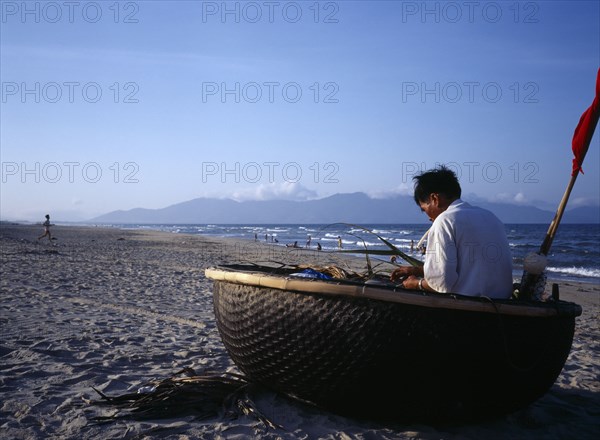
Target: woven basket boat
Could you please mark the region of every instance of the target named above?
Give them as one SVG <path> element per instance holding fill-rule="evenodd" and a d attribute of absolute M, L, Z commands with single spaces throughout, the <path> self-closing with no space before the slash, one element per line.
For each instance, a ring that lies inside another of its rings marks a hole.
<path fill-rule="evenodd" d="M 498 416 L 526 406 L 546 393 L 561 372 L 570 350 L 574 333 L 575 319 L 583 311 L 579 305 L 562 301 L 551 303 L 524 303 L 516 301 L 429 294 L 360 283 L 337 280 L 332 281 L 295 278 L 291 270 L 237 265 L 206 269 L 206 276 L 214 281 L 214 305 L 217 325 L 224 344 L 233 361 L 251 380 L 291 396 L 343 415 L 402 421 L 454 421 Z"/>

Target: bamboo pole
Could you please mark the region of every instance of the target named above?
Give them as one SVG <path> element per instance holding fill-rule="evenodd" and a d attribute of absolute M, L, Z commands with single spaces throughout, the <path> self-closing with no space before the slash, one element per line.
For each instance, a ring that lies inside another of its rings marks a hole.
<path fill-rule="evenodd" d="M 550 225 L 544 240 L 541 246 L 539 253 L 544 255 L 548 255 L 554 238 L 563 215 L 569 198 L 572 190 L 574 186 L 576 180 L 579 173 L 577 173 L 571 177 L 571 178 L 564 194 L 553 219 Z"/>

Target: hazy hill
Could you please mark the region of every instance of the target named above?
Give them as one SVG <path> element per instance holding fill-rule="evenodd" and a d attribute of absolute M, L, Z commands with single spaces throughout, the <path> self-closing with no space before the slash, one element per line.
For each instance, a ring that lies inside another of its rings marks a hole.
<path fill-rule="evenodd" d="M 237 202 L 229 199 L 199 198 L 158 209 L 137 208 L 124 211 L 114 211 L 89 220 L 96 223 L 122 223 L 153 224 L 161 223 L 184 224 L 265 224 L 298 223 L 332 223 L 336 222 L 359 223 L 423 223 L 428 221 L 409 196 L 400 196 L 384 199 L 374 199 L 363 193 L 339 194 L 320 199 L 305 201 L 286 201 L 282 200 Z M 505 223 L 550 223 L 555 213 L 533 207 L 494 203 L 476 203 L 481 206 L 492 211 Z M 581 207 L 566 212 L 562 221 L 573 223 L 600 223 L 600 207 Z"/>

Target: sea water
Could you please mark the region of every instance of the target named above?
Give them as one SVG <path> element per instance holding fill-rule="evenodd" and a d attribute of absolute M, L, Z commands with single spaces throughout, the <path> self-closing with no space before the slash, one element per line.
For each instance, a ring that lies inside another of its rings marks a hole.
<path fill-rule="evenodd" d="M 316 250 L 319 242 L 323 251 L 333 251 L 338 249 L 338 237 L 341 237 L 342 248 L 346 250 L 360 249 L 382 250 L 387 248 L 378 236 L 388 241 L 400 250 L 418 259 L 424 258 L 416 246 L 428 229 L 430 224 L 378 224 L 352 225 L 337 223 L 328 225 L 320 224 L 225 225 L 197 224 L 113 225 L 127 228 L 159 230 L 180 233 L 254 240 L 275 246 L 283 246 L 296 244 L 300 247 Z M 600 224 L 560 224 L 548 256 L 547 274 L 551 279 L 568 280 L 600 284 Z M 523 258 L 530 252 L 537 252 L 546 235 L 548 225 L 536 224 L 505 224 L 506 231 L 513 256 L 514 272 L 515 279 L 521 279 Z M 380 256 L 374 258 L 387 259 Z"/>

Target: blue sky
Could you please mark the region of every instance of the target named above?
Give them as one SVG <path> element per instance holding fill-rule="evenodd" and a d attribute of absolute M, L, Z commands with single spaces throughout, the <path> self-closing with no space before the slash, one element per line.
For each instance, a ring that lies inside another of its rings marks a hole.
<path fill-rule="evenodd" d="M 197 197 L 230 197 L 239 200 L 280 198 L 301 200 L 360 190 L 376 197 L 412 193 L 411 177 L 418 171 L 446 162 L 459 173 L 465 197 L 556 209 L 571 174 L 571 136 L 582 112 L 591 104 L 600 57 L 600 7 L 597 1 L 471 2 L 340 1 L 336 2 L 248 2 L 154 1 L 38 2 L 2 1 L 0 70 L 2 86 L 0 142 L 2 167 L 1 219 L 41 220 L 47 212 L 58 220 L 82 220 L 117 209 L 158 208 Z M 600 204 L 600 136 L 596 133 L 568 207 Z"/>

